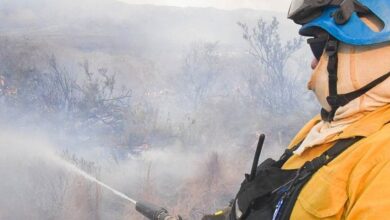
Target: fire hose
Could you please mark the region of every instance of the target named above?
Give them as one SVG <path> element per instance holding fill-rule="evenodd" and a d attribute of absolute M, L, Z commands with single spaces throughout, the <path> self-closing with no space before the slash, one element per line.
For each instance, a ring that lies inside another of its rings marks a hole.
<path fill-rule="evenodd" d="M 166 209 L 146 202 L 136 202 L 135 207 L 138 212 L 147 218 L 151 220 L 181 220 L 183 219 L 179 216 L 171 216 Z"/>

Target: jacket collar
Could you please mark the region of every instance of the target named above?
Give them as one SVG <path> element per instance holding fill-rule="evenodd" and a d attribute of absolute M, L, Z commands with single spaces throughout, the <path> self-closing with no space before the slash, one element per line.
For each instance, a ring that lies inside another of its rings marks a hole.
<path fill-rule="evenodd" d="M 381 129 L 384 125 L 390 122 L 390 104 L 387 105 L 382 107 L 374 111 L 369 113 L 362 118 L 356 122 L 347 127 L 343 132 L 335 137 L 334 140 L 342 139 L 359 136 L 366 137 L 367 137 L 375 133 Z"/>
<path fill-rule="evenodd" d="M 372 112 L 367 113 L 362 118 L 348 126 L 345 130 L 327 142 L 332 142 L 341 139 L 349 138 L 358 136 L 367 137 L 373 134 L 381 129 L 385 125 L 390 122 L 390 103 Z M 306 136 L 315 125 L 321 121 L 321 116 L 317 115 L 305 125 L 292 141 L 288 147 L 291 148 L 303 141 Z"/>

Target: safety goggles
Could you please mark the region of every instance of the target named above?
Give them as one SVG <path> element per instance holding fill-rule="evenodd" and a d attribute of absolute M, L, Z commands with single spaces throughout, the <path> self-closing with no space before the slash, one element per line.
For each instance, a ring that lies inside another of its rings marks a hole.
<path fill-rule="evenodd" d="M 364 12 L 367 9 L 358 2 L 359 1 L 353 0 L 293 0 L 290 7 L 288 14 L 288 18 L 293 20 L 296 24 L 305 24 L 311 21 L 320 16 L 321 16 L 322 12 L 325 7 L 334 6 L 339 6 L 339 10 L 334 14 L 337 23 L 342 24 L 346 22 L 350 17 L 354 11 Z"/>
<path fill-rule="evenodd" d="M 324 31 L 318 29 L 314 31 L 316 32 L 315 36 L 313 36 L 313 38 L 308 39 L 307 42 L 309 44 L 314 56 L 319 61 L 324 51 L 326 45 L 329 39 L 329 34 Z"/>

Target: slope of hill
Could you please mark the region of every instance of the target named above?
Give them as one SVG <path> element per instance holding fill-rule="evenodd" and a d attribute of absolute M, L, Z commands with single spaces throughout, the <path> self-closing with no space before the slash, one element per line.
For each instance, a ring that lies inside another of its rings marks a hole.
<path fill-rule="evenodd" d="M 81 1 L 39 0 L 32 1 L 24 0 L 5 0 L 0 3 L 0 18 L 2 22 L 0 29 L 0 35 L 27 36 L 86 51 L 101 51 L 113 53 L 138 54 L 146 54 L 176 52 L 193 41 L 216 41 L 234 48 L 239 48 L 246 46 L 241 37 L 241 29 L 235 24 L 239 21 L 253 24 L 260 16 L 268 19 L 275 16 L 282 22 L 283 32 L 288 33 L 295 28 L 290 22 L 285 20 L 283 14 L 266 11 L 258 11 L 246 9 L 231 11 L 226 11 L 209 8 L 181 8 L 162 6 L 140 5 L 130 5 L 110 0 L 98 1 L 85 0 Z"/>

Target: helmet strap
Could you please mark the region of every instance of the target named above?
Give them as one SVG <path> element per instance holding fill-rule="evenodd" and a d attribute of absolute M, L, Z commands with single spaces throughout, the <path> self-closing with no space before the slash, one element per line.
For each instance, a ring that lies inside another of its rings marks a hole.
<path fill-rule="evenodd" d="M 328 76 L 328 82 L 329 96 L 327 97 L 327 101 L 328 103 L 331 107 L 331 111 L 326 114 L 326 116 L 327 116 L 325 121 L 332 121 L 334 117 L 336 112 L 339 107 L 335 101 L 336 100 L 338 95 L 337 90 L 337 86 L 338 78 L 337 74 L 338 62 L 338 47 L 339 43 L 336 39 L 331 36 L 329 36 L 329 38 L 326 44 L 325 50 L 329 58 L 328 65 L 327 64 Z M 324 109 L 321 111 L 324 112 Z"/>
<path fill-rule="evenodd" d="M 331 111 L 329 112 L 324 109 L 321 110 L 321 115 L 323 120 L 329 122 L 333 121 L 337 110 L 341 107 L 344 106 L 355 99 L 363 95 L 390 77 L 390 72 L 374 80 L 365 86 L 355 91 L 349 93 L 343 94 L 338 94 L 337 90 L 338 74 L 337 76 L 338 62 L 338 53 L 339 43 L 336 39 L 331 36 L 330 35 L 326 45 L 325 50 L 329 58 L 327 69 L 328 71 L 328 78 L 329 96 L 327 97 L 327 101 L 331 108 Z"/>

